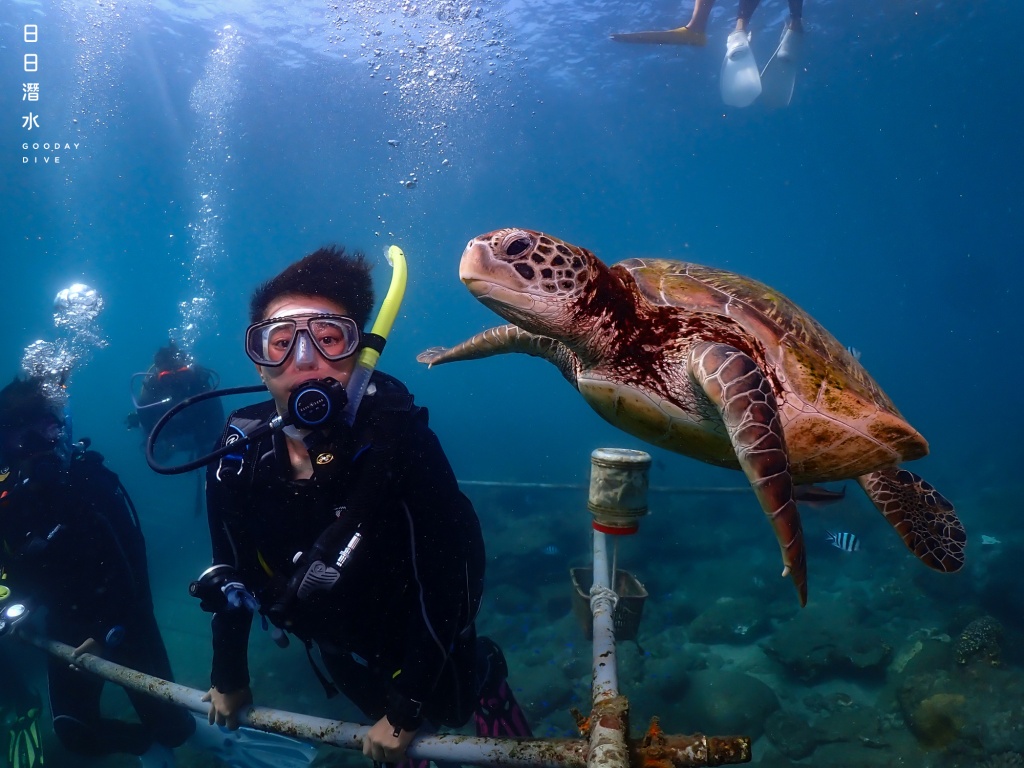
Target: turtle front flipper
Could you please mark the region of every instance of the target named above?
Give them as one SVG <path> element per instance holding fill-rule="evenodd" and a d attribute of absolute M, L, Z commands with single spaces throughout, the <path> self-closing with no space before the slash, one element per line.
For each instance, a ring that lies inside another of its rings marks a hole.
<path fill-rule="evenodd" d="M 432 366 L 452 362 L 479 359 L 507 353 L 521 353 L 546 359 L 557 367 L 565 378 L 576 388 L 580 367 L 579 359 L 565 344 L 552 338 L 528 332 L 511 323 L 486 330 L 450 348 L 438 346 L 427 349 L 417 355 L 417 361 Z"/>
<path fill-rule="evenodd" d="M 964 564 L 964 551 L 966 544 L 966 532 L 951 503 L 926 481 L 908 470 L 892 467 L 858 477 L 857 481 L 875 506 L 895 529 L 909 549 L 925 564 L 938 571 L 953 572 L 960 570 Z"/>
<path fill-rule="evenodd" d="M 783 576 L 791 575 L 801 604 L 805 606 L 807 597 L 806 560 L 801 524 L 793 493 L 793 483 L 777 401 L 769 382 L 752 358 L 730 345 L 701 342 L 690 351 L 688 362 L 690 374 L 717 408 L 739 462 L 775 532 L 781 551 L 784 564 Z"/>

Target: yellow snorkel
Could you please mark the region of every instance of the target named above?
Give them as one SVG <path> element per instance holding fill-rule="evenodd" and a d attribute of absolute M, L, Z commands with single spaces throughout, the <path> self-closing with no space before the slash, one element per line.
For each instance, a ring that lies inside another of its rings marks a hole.
<path fill-rule="evenodd" d="M 407 281 L 407 266 L 404 252 L 397 245 L 390 245 L 386 257 L 393 270 L 390 286 L 370 332 L 363 337 L 363 345 L 346 389 L 348 401 L 343 412 L 344 418 L 350 425 L 354 422 L 361 400 L 387 340 L 403 298 Z"/>

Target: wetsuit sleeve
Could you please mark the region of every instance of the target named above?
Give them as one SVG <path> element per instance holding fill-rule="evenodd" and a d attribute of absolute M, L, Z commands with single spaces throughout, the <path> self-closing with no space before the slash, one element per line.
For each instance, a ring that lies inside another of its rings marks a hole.
<path fill-rule="evenodd" d="M 212 661 L 211 684 L 223 693 L 230 693 L 249 685 L 248 643 L 253 614 L 243 608 L 215 612 L 212 621 L 213 657 Z M 242 559 L 250 546 L 246 533 L 237 522 L 245 517 L 232 513 L 242 502 L 240 492 L 227 487 L 216 478 L 216 464 L 212 464 L 207 470 L 207 505 L 213 557 L 212 564 L 229 564 L 245 577 Z"/>
<path fill-rule="evenodd" d="M 450 667 L 451 653 L 460 634 L 472 625 L 478 609 L 482 591 L 485 553 L 479 522 L 471 503 L 460 491 L 453 471 L 436 436 L 426 425 L 418 419 L 406 447 L 405 481 L 401 512 L 406 515 L 414 573 L 414 609 L 405 628 L 406 651 L 400 673 L 394 678 L 389 698 L 388 717 L 394 725 L 418 725 L 410 716 L 417 702 L 428 702 L 441 696 L 451 695 L 447 685 L 439 686 L 443 677 L 453 674 L 464 676 Z"/>

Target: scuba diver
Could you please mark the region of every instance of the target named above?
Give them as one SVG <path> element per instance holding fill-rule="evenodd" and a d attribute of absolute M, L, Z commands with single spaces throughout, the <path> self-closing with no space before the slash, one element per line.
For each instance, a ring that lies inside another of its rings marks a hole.
<path fill-rule="evenodd" d="M 128 428 L 140 427 L 147 437 L 159 419 L 174 405 L 191 396 L 216 389 L 219 383 L 219 377 L 216 372 L 197 364 L 171 340 L 154 354 L 154 363 L 147 372 L 134 374 L 131 383 L 131 393 L 135 411 L 126 418 Z M 195 455 L 206 453 L 217 441 L 224 419 L 224 412 L 219 400 L 213 397 L 188 409 L 188 415 L 174 420 L 173 424 L 163 431 L 161 445 L 165 452 L 182 451 Z"/>
<path fill-rule="evenodd" d="M 189 355 L 178 348 L 174 341 L 170 340 L 167 345 L 158 349 L 154 356 L 154 365 L 146 372 L 132 375 L 130 390 L 135 409 L 124 421 L 129 428 L 140 427 L 146 437 L 150 435 L 157 422 L 173 406 L 192 396 L 215 390 L 219 384 L 219 377 L 216 372 L 195 363 Z M 224 410 L 218 397 L 196 403 L 161 432 L 161 439 L 156 445 L 157 453 L 165 456 L 178 451 L 185 452 L 192 458 L 206 453 L 215 445 L 224 422 Z M 202 513 L 203 493 L 203 474 L 197 472 L 194 509 L 197 516 Z"/>
<path fill-rule="evenodd" d="M 0 751 L 0 764 L 8 768 L 36 768 L 44 765 L 43 748 L 39 730 L 39 721 L 42 709 L 42 701 L 38 692 L 28 685 L 18 667 L 19 660 L 4 652 L 0 657 L 0 704 L 0 738 L 6 746 L 6 752 Z M 9 590 L 4 585 L 0 590 L 0 606 L 4 605 L 9 596 Z M 6 753 L 6 764 L 1 758 Z"/>
<path fill-rule="evenodd" d="M 68 419 L 46 396 L 41 378 L 16 379 L 0 391 L 0 571 L 4 587 L 15 593 L 20 603 L 46 609 L 45 624 L 48 635 L 75 648 L 77 653 L 90 653 L 167 680 L 172 680 L 169 660 L 154 615 L 144 542 L 135 508 L 115 473 L 103 466 L 103 456 L 88 449 L 88 441 L 72 444 Z M 184 742 L 195 731 L 195 722 L 187 711 L 138 692 L 127 693 L 140 721 L 135 723 L 102 717 L 100 704 L 103 681 L 51 656 L 48 660 L 48 686 L 54 734 L 63 746 L 81 756 L 98 756 L 117 753 L 158 755 Z"/>
<path fill-rule="evenodd" d="M 251 300 L 244 348 L 273 399 L 232 412 L 223 433 L 219 460 L 208 464 L 207 503 L 214 564 L 189 589 L 213 615 L 213 654 L 209 721 L 237 728 L 238 713 L 253 702 L 246 649 L 255 613 L 275 624 L 275 638 L 283 645 L 289 632 L 305 644 L 313 669 L 329 696 L 339 689 L 374 723 L 363 742 L 363 752 L 377 762 L 398 763 L 419 729 L 462 726 L 473 717 L 479 735 L 529 737 L 531 732 L 507 683 L 507 667 L 501 649 L 490 639 L 477 636 L 474 622 L 481 602 L 486 556 L 479 521 L 470 501 L 460 491 L 451 467 L 423 409 L 398 379 L 372 370 L 390 327 L 363 333 L 375 300 L 369 266 L 363 255 L 334 246 L 316 250 L 257 288 Z M 394 280 L 380 315 L 398 311 Z M 313 661 L 312 645 L 317 645 L 324 670 Z M 404 255 L 399 255 L 404 290 Z"/>

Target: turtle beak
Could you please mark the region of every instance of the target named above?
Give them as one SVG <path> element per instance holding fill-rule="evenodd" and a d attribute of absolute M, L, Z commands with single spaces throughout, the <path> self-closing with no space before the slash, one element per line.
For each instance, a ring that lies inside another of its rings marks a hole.
<path fill-rule="evenodd" d="M 521 281 L 511 266 L 495 257 L 491 246 L 486 240 L 478 239 L 470 242 L 463 254 L 460 264 L 460 279 L 475 298 L 506 319 L 512 322 L 518 322 L 520 312 L 531 314 L 537 311 L 535 298 L 517 286 Z"/>
<path fill-rule="evenodd" d="M 481 300 L 493 293 L 495 289 L 504 282 L 501 277 L 501 268 L 506 266 L 495 258 L 489 244 L 476 239 L 468 245 L 461 259 L 459 272 L 461 280 L 474 297 Z"/>
<path fill-rule="evenodd" d="M 493 282 L 494 267 L 498 264 L 490 248 L 485 244 L 477 240 L 470 243 L 464 252 L 460 261 L 459 274 L 462 281 L 474 295 L 478 295 L 473 288 L 473 284 L 480 281 Z"/>

